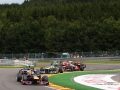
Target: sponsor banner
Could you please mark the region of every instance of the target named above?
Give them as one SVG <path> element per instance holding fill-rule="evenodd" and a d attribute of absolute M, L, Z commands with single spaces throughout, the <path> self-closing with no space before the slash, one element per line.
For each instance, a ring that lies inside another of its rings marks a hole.
<path fill-rule="evenodd" d="M 90 74 L 88 75 L 84 75 L 75 77 L 74 80 L 75 82 L 88 86 L 101 89 L 104 90 L 120 90 L 120 82 L 117 82 L 110 78 L 116 75 L 110 74 Z"/>

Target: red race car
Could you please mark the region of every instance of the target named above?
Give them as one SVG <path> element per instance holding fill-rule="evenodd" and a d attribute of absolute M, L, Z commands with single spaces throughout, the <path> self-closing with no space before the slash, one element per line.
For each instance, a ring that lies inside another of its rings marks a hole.
<path fill-rule="evenodd" d="M 81 62 L 77 62 L 69 61 L 64 61 L 63 64 L 64 71 L 84 71 L 84 68 L 86 68 L 86 65 Z"/>

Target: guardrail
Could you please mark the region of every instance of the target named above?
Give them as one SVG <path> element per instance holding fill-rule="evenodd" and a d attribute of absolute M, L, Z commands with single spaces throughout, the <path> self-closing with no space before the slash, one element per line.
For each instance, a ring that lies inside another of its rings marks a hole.
<path fill-rule="evenodd" d="M 33 65 L 35 64 L 31 61 L 26 61 L 14 60 L 14 66 L 24 66 L 29 65 Z"/>
<path fill-rule="evenodd" d="M 0 54 L 0 58 L 5 58 L 3 59 L 7 58 L 11 59 L 9 58 L 16 58 L 14 57 L 19 58 L 25 58 L 23 57 L 32 58 L 43 58 L 41 57 L 48 58 L 53 58 L 51 57 L 57 58 L 61 58 L 63 53 L 68 53 L 69 55 L 69 57 L 79 57 L 77 56 L 82 57 L 80 56 L 85 57 L 94 57 L 92 56 L 97 57 L 109 57 L 120 56 L 120 50 L 116 50 L 112 51 L 95 51 L 83 52 L 85 51 L 79 52 L 46 52 L 32 53 L 20 53 L 14 54 L 16 53 L 6 54 Z"/>
<path fill-rule="evenodd" d="M 19 66 L 31 65 L 35 65 L 36 67 L 36 62 L 44 62 L 45 60 L 45 62 L 49 61 L 60 60 L 67 60 L 80 61 L 93 60 L 120 60 L 120 56 L 118 57 L 89 57 L 75 58 L 29 58 L 29 61 L 24 61 L 24 59 L 22 59 L 22 58 L 18 60 L 6 59 L 0 59 L 0 66 L 4 65 L 5 67 L 5 65 L 8 66 L 14 66 L 12 65 Z"/>
<path fill-rule="evenodd" d="M 36 63 L 32 61 L 26 61 L 20 60 L 16 60 L 4 59 L 0 59 L 0 66 L 21 66 L 32 65 L 36 65 Z"/>
<path fill-rule="evenodd" d="M 38 62 L 43 61 L 41 62 L 46 61 L 44 62 L 48 61 L 59 60 L 72 60 L 79 61 L 92 60 L 120 60 L 120 56 L 118 57 L 88 57 L 74 58 L 29 58 L 29 61 L 33 61 Z"/>
<path fill-rule="evenodd" d="M 14 65 L 14 61 L 12 60 L 4 59 L 0 59 L 0 66 L 13 66 Z"/>

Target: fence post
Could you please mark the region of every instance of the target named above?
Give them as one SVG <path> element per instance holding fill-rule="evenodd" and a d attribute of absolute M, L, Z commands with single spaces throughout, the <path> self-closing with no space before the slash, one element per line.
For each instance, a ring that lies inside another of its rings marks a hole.
<path fill-rule="evenodd" d="M 76 53 L 75 51 L 75 55 L 76 57 Z"/>
<path fill-rule="evenodd" d="M 29 54 L 28 52 L 28 57 L 27 57 L 29 60 Z"/>
<path fill-rule="evenodd" d="M 13 54 L 12 52 L 12 57 L 10 58 L 13 58 Z"/>
<path fill-rule="evenodd" d="M 22 55 L 22 53 L 20 54 L 21 58 L 23 58 Z"/>
<path fill-rule="evenodd" d="M 83 50 L 82 52 L 82 58 L 83 56 Z"/>
<path fill-rule="evenodd" d="M 35 54 L 35 59 L 36 57 L 36 52 Z"/>
<path fill-rule="evenodd" d="M 91 52 L 91 57 L 92 55 L 92 50 Z"/>
<path fill-rule="evenodd" d="M 58 57 L 58 52 L 56 53 L 57 55 L 57 59 Z"/>

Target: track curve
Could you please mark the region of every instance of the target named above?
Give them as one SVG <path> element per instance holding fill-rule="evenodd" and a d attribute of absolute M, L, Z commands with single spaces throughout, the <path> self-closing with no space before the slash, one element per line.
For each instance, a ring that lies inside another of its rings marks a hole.
<path fill-rule="evenodd" d="M 42 86 L 30 85 L 23 85 L 19 82 L 16 81 L 16 75 L 19 69 L 18 67 L 18 69 L 12 68 L 7 69 L 9 68 L 0 68 L 0 90 L 56 90 L 54 89 L 46 86 Z M 120 65 L 118 64 L 88 64 L 86 70 L 85 68 L 85 72 L 87 70 L 109 70 L 116 69 L 120 69 Z M 41 64 L 43 65 L 39 64 L 36 66 L 46 66 L 50 64 Z"/>
<path fill-rule="evenodd" d="M 19 82 L 16 81 L 16 75 L 19 69 L 13 69 L 15 68 L 9 69 L 7 69 L 3 68 L 5 69 L 0 69 L 0 90 L 56 90 L 51 88 L 50 88 L 46 86 L 34 85 L 23 85 Z"/>

